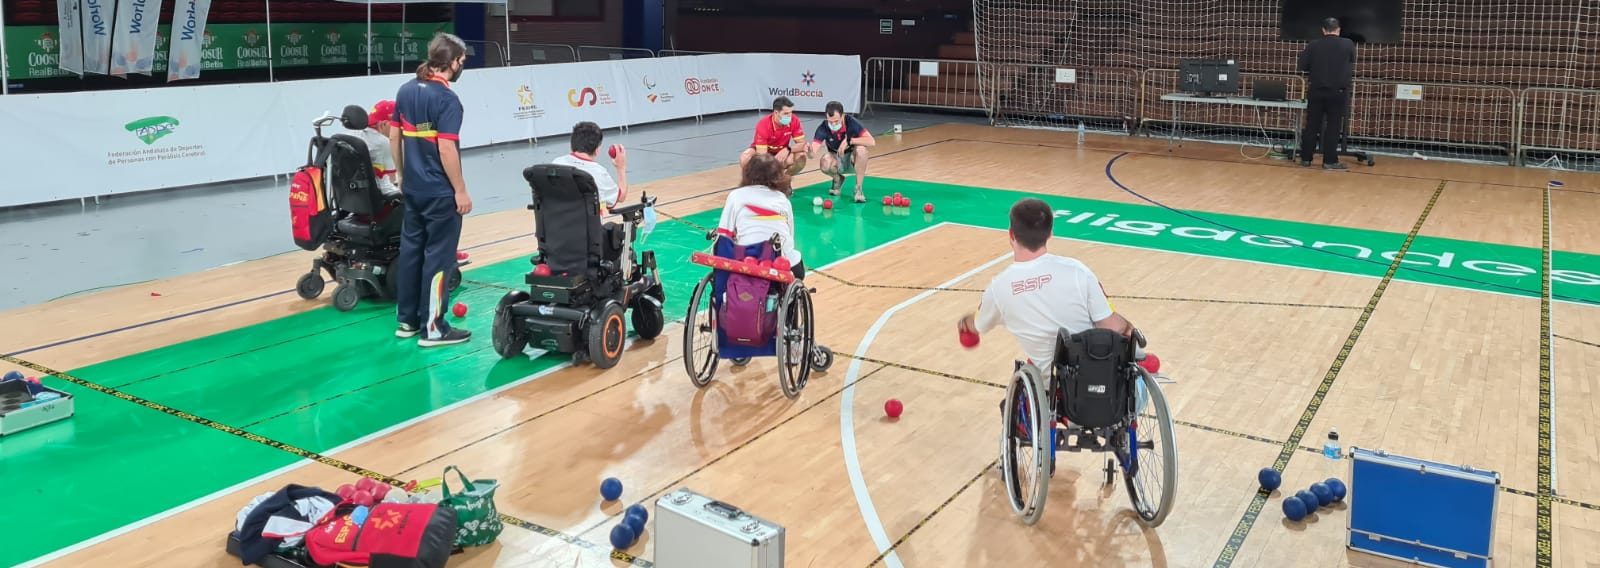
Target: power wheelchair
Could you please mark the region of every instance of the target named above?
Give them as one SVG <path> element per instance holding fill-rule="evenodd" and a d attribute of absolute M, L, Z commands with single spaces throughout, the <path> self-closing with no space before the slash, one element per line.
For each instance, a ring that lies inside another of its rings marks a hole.
<path fill-rule="evenodd" d="M 811 297 L 816 291 L 783 270 L 766 269 L 767 274 L 775 278 L 763 300 L 771 329 L 763 333 L 763 339 L 745 343 L 730 340 L 722 315 L 735 262 L 748 258 L 764 259 L 781 258 L 783 243 L 775 236 L 771 241 L 740 247 L 730 239 L 711 231 L 706 238 L 713 241 L 714 264 L 712 271 L 699 282 L 691 298 L 686 317 L 683 361 L 695 387 L 704 388 L 712 382 L 720 360 L 727 359 L 740 367 L 755 357 L 777 356 L 780 388 L 787 398 L 796 398 L 805 387 L 813 370 L 826 371 L 833 363 L 835 355 L 831 349 L 815 342 L 814 313 Z"/>
<path fill-rule="evenodd" d="M 334 307 L 342 312 L 354 309 L 362 299 L 372 297 L 392 301 L 396 296 L 396 284 L 390 276 L 395 272 L 399 252 L 405 204 L 399 191 L 384 193 L 377 182 L 368 146 L 361 137 L 340 133 L 324 137 L 322 129 L 338 120 L 347 129 L 359 132 L 368 126 L 368 114 L 360 106 L 349 105 L 338 118 L 327 114 L 312 122 L 316 132 L 308 147 L 308 168 L 301 173 L 321 171 L 320 185 L 291 187 L 291 211 L 301 192 L 319 194 L 302 196 L 305 201 L 326 198 L 323 229 L 310 231 L 304 240 L 297 235 L 297 243 L 306 250 L 323 249 L 323 254 L 314 260 L 311 270 L 300 277 L 296 286 L 297 295 L 308 300 L 320 297 L 325 287 L 324 272 L 337 283 L 332 298 Z M 460 286 L 462 276 L 459 263 L 446 275 L 446 290 L 453 291 Z"/>
<path fill-rule="evenodd" d="M 1157 380 L 1136 362 L 1143 359 L 1144 336 L 1135 329 L 1130 339 L 1110 330 L 1092 329 L 1073 335 L 1062 329 L 1056 340 L 1055 362 L 1048 378 L 1031 362 L 1017 361 L 1002 405 L 1001 464 L 1012 511 L 1026 524 L 1033 525 L 1042 516 L 1057 451 L 1111 453 L 1105 463 L 1105 485 L 1111 486 L 1120 467 L 1135 512 L 1146 526 L 1160 526 L 1172 509 L 1176 488 L 1177 462 L 1173 420 Z"/>
<path fill-rule="evenodd" d="M 530 184 L 533 203 L 527 207 L 536 213 L 536 236 L 539 246 L 534 269 L 524 277 L 530 291 L 509 291 L 497 304 L 492 335 L 494 350 L 506 359 L 522 354 L 527 347 L 572 354 L 575 361 L 591 361 L 600 369 L 611 368 L 620 361 L 626 338 L 624 311 L 631 310 L 633 329 L 643 340 L 658 337 L 664 326 L 664 293 L 652 250 L 636 254 L 633 247 L 646 208 L 653 207 L 656 199 L 647 195 L 638 203 L 610 210 L 623 218 L 623 224 L 602 223 L 597 185 L 589 174 L 570 166 L 543 164 L 524 169 L 523 176 Z"/>

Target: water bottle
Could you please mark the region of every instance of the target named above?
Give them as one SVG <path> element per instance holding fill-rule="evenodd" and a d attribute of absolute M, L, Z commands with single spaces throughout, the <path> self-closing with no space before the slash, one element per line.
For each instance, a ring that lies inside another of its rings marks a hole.
<path fill-rule="evenodd" d="M 1342 454 L 1339 439 L 1339 435 L 1336 429 L 1332 429 L 1329 433 L 1323 448 L 1323 453 L 1325 457 L 1334 460 L 1340 460 Z"/>
<path fill-rule="evenodd" d="M 50 401 L 61 398 L 59 394 L 52 392 L 44 392 L 35 397 L 34 400 L 21 404 L 19 408 L 27 408 L 43 404 Z"/>
<path fill-rule="evenodd" d="M 1077 133 L 1077 142 L 1080 146 L 1084 143 L 1086 131 L 1084 123 L 1081 120 L 1078 124 Z"/>

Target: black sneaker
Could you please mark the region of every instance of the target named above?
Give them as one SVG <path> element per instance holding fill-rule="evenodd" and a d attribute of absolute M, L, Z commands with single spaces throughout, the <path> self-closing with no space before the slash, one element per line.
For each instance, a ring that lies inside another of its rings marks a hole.
<path fill-rule="evenodd" d="M 1343 171 L 1349 169 L 1346 165 L 1342 163 L 1334 163 L 1330 164 L 1323 164 L 1323 170 L 1339 171 Z"/>
<path fill-rule="evenodd" d="M 1303 167 L 1308 168 L 1313 166 L 1313 162 L 1308 160 L 1309 161 L 1301 161 L 1299 166 Z"/>
<path fill-rule="evenodd" d="M 451 329 L 441 337 L 434 339 L 424 337 L 418 340 L 418 347 L 430 347 L 450 345 L 464 343 L 471 338 L 471 333 L 463 329 Z"/>
<path fill-rule="evenodd" d="M 842 175 L 834 180 L 828 194 L 835 197 L 840 196 L 842 186 L 845 180 Z"/>
<path fill-rule="evenodd" d="M 400 323 L 395 332 L 395 336 L 402 339 L 409 338 L 416 336 L 421 331 L 418 327 L 410 324 Z"/>

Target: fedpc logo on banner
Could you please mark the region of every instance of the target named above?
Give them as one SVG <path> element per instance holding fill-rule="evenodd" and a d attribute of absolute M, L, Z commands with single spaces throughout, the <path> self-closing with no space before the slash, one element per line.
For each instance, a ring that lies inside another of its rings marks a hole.
<path fill-rule="evenodd" d="M 177 118 L 169 116 L 152 116 L 128 122 L 123 127 L 147 147 L 120 151 L 107 152 L 107 166 L 115 166 L 193 158 L 204 158 L 206 153 L 203 145 L 152 147 L 157 141 L 177 133 L 180 122 Z"/>
<path fill-rule="evenodd" d="M 805 87 L 798 87 L 787 88 L 771 87 L 767 88 L 772 96 L 780 96 L 806 98 L 815 98 L 820 99 L 825 97 L 824 91 L 817 89 L 809 89 L 817 82 L 815 74 L 808 69 L 801 77 L 800 81 Z"/>
<path fill-rule="evenodd" d="M 569 89 L 568 96 L 568 101 L 571 106 L 575 108 L 580 108 L 585 106 L 606 105 L 615 104 L 616 101 L 602 88 L 594 87 L 584 87 L 580 89 Z"/>
<path fill-rule="evenodd" d="M 684 80 L 684 92 L 689 95 L 694 96 L 704 94 L 720 94 L 722 91 L 716 78 L 699 78 L 691 77 Z"/>
<path fill-rule="evenodd" d="M 513 119 L 523 120 L 540 118 L 545 114 L 543 110 L 536 105 L 533 90 L 525 84 L 518 87 L 515 92 L 517 103 L 516 109 L 513 115 Z"/>

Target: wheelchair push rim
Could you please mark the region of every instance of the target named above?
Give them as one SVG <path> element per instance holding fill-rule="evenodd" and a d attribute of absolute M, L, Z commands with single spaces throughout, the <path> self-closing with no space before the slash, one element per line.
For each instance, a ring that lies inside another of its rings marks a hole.
<path fill-rule="evenodd" d="M 814 345 L 813 312 L 808 288 L 797 281 L 784 292 L 778 316 L 778 333 L 775 344 L 779 366 L 778 370 L 780 387 L 785 395 L 792 399 L 798 397 L 806 385 L 814 363 L 813 352 Z"/>
<path fill-rule="evenodd" d="M 1126 440 L 1131 441 L 1124 449 L 1123 473 L 1131 504 L 1142 521 L 1149 527 L 1159 526 L 1171 511 L 1176 493 L 1178 459 L 1172 417 L 1163 392 L 1152 375 L 1140 367 L 1137 379 L 1146 394 L 1142 404 L 1127 430 Z"/>
<path fill-rule="evenodd" d="M 718 349 L 716 343 L 717 315 L 713 305 L 713 289 L 714 273 L 706 275 L 696 287 L 690 300 L 684 326 L 683 359 L 688 376 L 696 387 L 704 387 L 712 381 L 718 364 Z"/>
<path fill-rule="evenodd" d="M 1014 513 L 1027 525 L 1035 524 L 1042 515 L 1047 496 L 1054 451 L 1052 440 L 1054 423 L 1050 408 L 1042 403 L 1039 374 L 1032 365 L 1024 365 L 1015 372 L 1007 388 L 1007 397 L 1002 405 L 1001 464 L 1009 501 Z"/>

